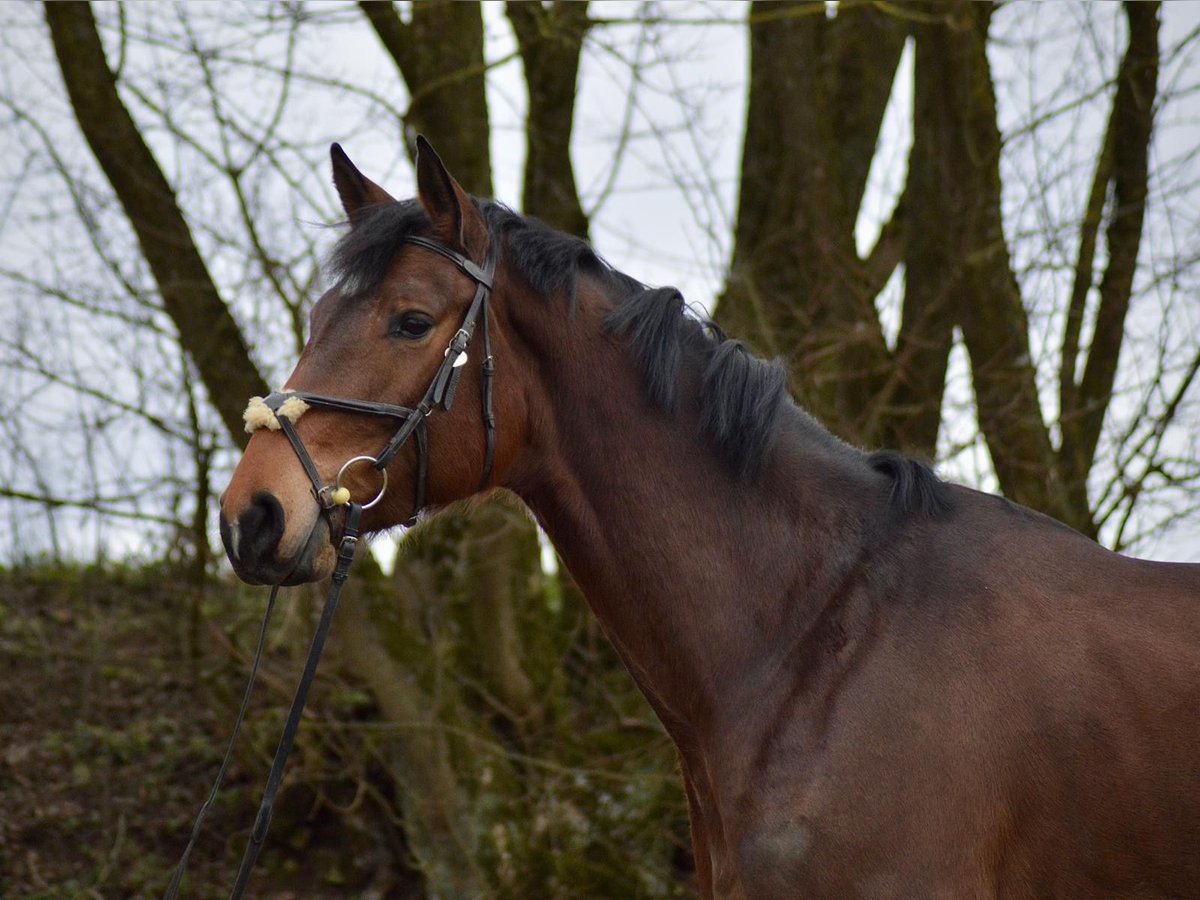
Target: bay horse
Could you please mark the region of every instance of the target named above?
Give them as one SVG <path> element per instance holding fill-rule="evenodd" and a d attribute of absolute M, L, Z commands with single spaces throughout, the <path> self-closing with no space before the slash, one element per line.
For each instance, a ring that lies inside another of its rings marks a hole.
<path fill-rule="evenodd" d="M 467 496 L 502 487 L 521 497 L 550 537 L 628 669 L 676 744 L 688 801 L 699 889 L 704 897 L 1200 897 L 1200 566 L 1126 559 L 1040 514 L 990 495 L 942 482 L 927 467 L 896 453 L 865 453 L 840 441 L 789 399 L 783 372 L 687 313 L 678 291 L 648 288 L 604 263 L 587 243 L 465 193 L 423 139 L 418 141 L 416 199 L 399 203 L 359 172 L 337 144 L 332 149 L 334 182 L 351 226 L 331 255 L 332 285 L 312 310 L 310 338 L 282 393 L 250 406 L 247 428 L 256 429 L 221 501 L 221 531 L 232 566 L 247 582 L 298 583 L 321 579 L 333 568 L 339 505 L 351 495 L 367 503 L 363 527 L 382 530 Z"/>

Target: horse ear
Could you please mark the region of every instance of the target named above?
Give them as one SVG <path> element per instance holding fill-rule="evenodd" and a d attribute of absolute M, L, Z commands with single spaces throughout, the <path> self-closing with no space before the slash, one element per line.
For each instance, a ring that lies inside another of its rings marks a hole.
<path fill-rule="evenodd" d="M 487 243 L 487 228 L 471 198 L 450 174 L 428 141 L 420 134 L 416 140 L 416 162 L 418 197 L 432 223 L 435 235 L 445 243 L 461 248 L 469 253 L 481 250 Z"/>
<path fill-rule="evenodd" d="M 354 165 L 339 144 L 332 143 L 330 150 L 334 183 L 344 209 L 352 224 L 356 224 L 362 212 L 369 208 L 383 203 L 394 202 L 394 198 L 383 189 L 365 177 Z"/>

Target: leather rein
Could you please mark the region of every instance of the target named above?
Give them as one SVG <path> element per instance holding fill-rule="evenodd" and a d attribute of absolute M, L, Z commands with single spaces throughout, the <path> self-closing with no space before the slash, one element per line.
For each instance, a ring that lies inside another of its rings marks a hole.
<path fill-rule="evenodd" d="M 493 466 L 495 422 L 492 397 L 494 367 L 488 325 L 488 300 L 494 285 L 496 254 L 491 241 L 482 268 L 455 250 L 429 238 L 411 235 L 403 240 L 448 259 L 476 283 L 475 293 L 458 330 L 447 345 L 442 361 L 416 408 L 298 391 L 277 391 L 264 398 L 253 398 L 247 412 L 247 431 L 263 427 L 283 431 L 311 482 L 313 493 L 332 530 L 332 510 L 345 505 L 341 539 L 330 588 L 277 749 L 251 833 L 230 898 L 242 897 L 269 828 L 275 798 L 330 626 L 357 547 L 362 511 L 379 503 L 387 489 L 387 466 L 415 433 L 417 464 L 414 510 L 408 524 L 414 522 L 424 507 L 428 493 L 428 438 L 424 421 L 436 408 L 451 409 L 473 335 L 480 330 L 485 353 L 481 368 L 481 402 L 486 452 L 479 488 L 486 486 Z M 322 479 L 293 422 L 310 406 L 356 414 L 377 415 L 401 420 L 400 427 L 377 456 L 354 456 L 342 465 L 331 485 Z M 272 586 L 249 677 L 226 751 L 213 785 L 193 824 L 191 835 L 163 898 L 175 900 L 192 850 L 229 765 L 259 667 L 279 585 Z M 355 503 L 341 482 L 347 470 L 359 462 L 368 462 L 382 475 L 382 485 L 376 496 L 365 504 Z M 270 418 L 252 423 L 250 413 L 258 403 L 268 408 Z"/>

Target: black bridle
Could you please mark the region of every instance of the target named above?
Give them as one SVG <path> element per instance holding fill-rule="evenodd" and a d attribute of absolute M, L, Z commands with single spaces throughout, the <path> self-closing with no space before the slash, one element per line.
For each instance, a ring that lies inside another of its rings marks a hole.
<path fill-rule="evenodd" d="M 493 359 L 488 328 L 488 299 L 493 288 L 496 259 L 491 242 L 482 268 L 458 252 L 426 237 L 413 236 L 404 240 L 450 260 L 476 284 L 476 291 L 460 326 L 447 347 L 442 361 L 416 408 L 295 391 L 274 392 L 262 401 L 275 415 L 290 398 L 297 398 L 310 406 L 352 413 L 399 418 L 402 424 L 377 457 L 355 456 L 342 465 L 331 486 L 322 479 L 289 415 L 277 414 L 274 419 L 289 441 L 310 480 L 316 500 L 327 519 L 338 506 L 346 507 L 331 586 L 272 764 L 256 818 L 230 897 L 241 898 L 269 829 L 274 802 L 330 625 L 357 546 L 362 511 L 380 501 L 387 487 L 387 466 L 415 433 L 418 461 L 412 522 L 421 511 L 427 498 L 428 446 L 425 420 L 437 407 L 450 410 L 472 338 L 478 327 L 483 339 L 481 402 L 485 439 L 485 457 L 479 489 L 487 485 L 494 461 L 494 416 L 492 398 Z M 268 601 L 249 678 L 224 757 L 211 790 L 194 823 L 189 840 L 164 896 L 168 900 L 176 897 L 191 852 L 228 767 L 260 663 L 266 635 L 279 585 L 273 587 Z M 359 461 L 367 461 L 383 475 L 383 485 L 375 498 L 364 504 L 353 502 L 340 481 L 347 470 Z"/>
<path fill-rule="evenodd" d="M 323 510 L 327 511 L 346 501 L 335 495 L 344 472 L 356 462 L 367 461 L 384 475 L 384 489 L 364 507 L 370 507 L 380 499 L 386 486 L 386 468 L 399 451 L 415 433 L 417 449 L 417 469 L 413 520 L 424 506 L 427 496 L 428 462 L 428 439 L 424 420 L 438 407 L 448 410 L 452 407 L 462 369 L 466 365 L 468 349 L 477 327 L 483 336 L 484 354 L 481 369 L 481 404 L 485 443 L 485 457 L 479 488 L 486 486 L 493 465 L 495 424 L 492 397 L 493 360 L 488 325 L 488 299 L 493 288 L 496 254 L 490 245 L 482 268 L 460 253 L 428 238 L 413 235 L 404 241 L 447 258 L 476 283 L 475 293 L 458 329 L 446 349 L 441 363 L 417 406 L 410 407 L 336 397 L 300 391 L 279 391 L 263 399 L 274 413 L 290 398 L 298 398 L 311 406 L 351 413 L 384 416 L 401 420 L 400 427 L 377 456 L 355 456 L 343 465 L 332 485 L 323 482 L 291 419 L 278 416 L 280 428 L 288 439 L 312 484 L 314 493 Z"/>

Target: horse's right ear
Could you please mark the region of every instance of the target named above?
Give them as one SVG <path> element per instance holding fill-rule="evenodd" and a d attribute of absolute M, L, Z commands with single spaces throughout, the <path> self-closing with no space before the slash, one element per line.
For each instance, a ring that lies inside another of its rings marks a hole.
<path fill-rule="evenodd" d="M 416 163 L 418 199 L 428 215 L 436 237 L 453 248 L 464 250 L 469 255 L 482 253 L 488 244 L 487 229 L 470 197 L 451 175 L 429 142 L 422 136 L 416 137 Z"/>
<path fill-rule="evenodd" d="M 362 212 L 369 208 L 383 203 L 394 202 L 394 198 L 383 189 L 365 177 L 354 165 L 338 143 L 332 143 L 330 150 L 334 183 L 344 209 L 352 225 L 356 224 Z"/>

